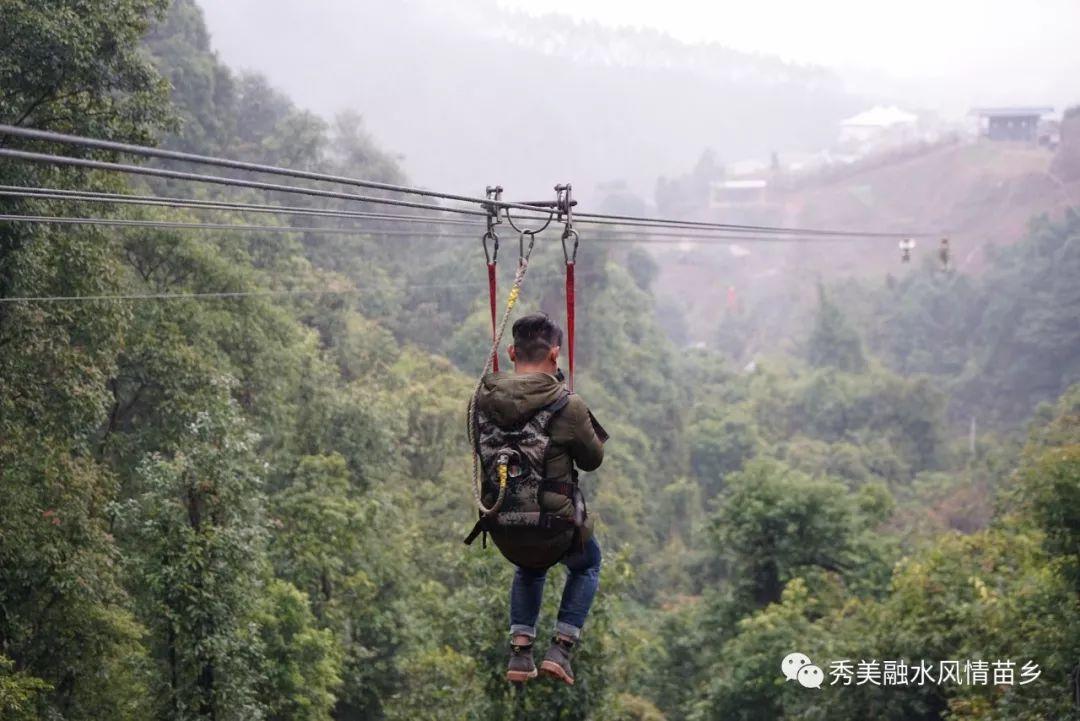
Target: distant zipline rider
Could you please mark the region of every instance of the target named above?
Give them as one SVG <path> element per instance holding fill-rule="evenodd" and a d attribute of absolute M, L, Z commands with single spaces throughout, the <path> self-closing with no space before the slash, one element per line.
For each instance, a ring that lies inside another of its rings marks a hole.
<path fill-rule="evenodd" d="M 510 593 L 510 657 L 506 680 L 518 684 L 539 675 L 531 653 L 548 569 L 561 561 L 568 569 L 553 640 L 540 666 L 540 672 L 573 685 L 574 680 L 570 659 L 598 588 L 601 554 L 578 482 L 577 469 L 592 471 L 601 465 L 607 435 L 569 383 L 565 384 L 557 363 L 563 344 L 563 330 L 543 312 L 523 316 L 512 325 L 513 342 L 506 351 L 515 368 L 509 372 L 488 371 L 497 363 L 497 351 L 512 309 L 517 301 L 538 231 L 521 230 L 519 265 L 500 326 L 495 323 L 494 268 L 498 245 L 494 227 L 499 206 L 495 207 L 484 242 L 495 241 L 495 255 L 487 254 L 491 295 L 493 343 L 481 378 L 469 404 L 469 435 L 474 451 L 474 490 L 480 517 L 465 542 L 470 545 L 478 535 L 490 536 L 503 555 L 517 567 Z M 557 186 L 559 218 L 566 218 L 562 244 L 573 238 L 574 254 L 566 253 L 569 327 L 573 328 L 573 269 L 578 240 L 570 214 L 569 186 Z M 573 337 L 569 336 L 568 356 L 572 359 Z M 489 189 L 489 197 L 498 198 L 499 189 Z"/>

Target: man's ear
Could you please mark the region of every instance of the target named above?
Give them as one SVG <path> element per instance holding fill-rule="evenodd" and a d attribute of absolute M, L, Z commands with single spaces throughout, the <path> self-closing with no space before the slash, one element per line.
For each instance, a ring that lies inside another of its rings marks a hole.
<path fill-rule="evenodd" d="M 510 344 L 507 348 L 507 353 L 510 361 L 516 363 L 516 349 L 514 345 Z"/>
<path fill-rule="evenodd" d="M 558 359 L 561 348 L 562 347 L 557 345 L 550 348 L 548 355 L 549 360 L 556 365 L 558 364 Z"/>

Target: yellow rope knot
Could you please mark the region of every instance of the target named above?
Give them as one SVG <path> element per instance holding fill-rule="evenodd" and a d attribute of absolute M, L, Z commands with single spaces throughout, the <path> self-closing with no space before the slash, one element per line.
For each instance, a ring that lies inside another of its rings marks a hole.
<path fill-rule="evenodd" d="M 520 287 L 514 286 L 509 294 L 507 304 L 508 302 L 508 308 L 511 308 L 515 305 L 520 293 Z"/>
<path fill-rule="evenodd" d="M 498 467 L 498 474 L 500 489 L 504 489 L 507 485 L 508 473 L 507 463 L 501 463 Z"/>

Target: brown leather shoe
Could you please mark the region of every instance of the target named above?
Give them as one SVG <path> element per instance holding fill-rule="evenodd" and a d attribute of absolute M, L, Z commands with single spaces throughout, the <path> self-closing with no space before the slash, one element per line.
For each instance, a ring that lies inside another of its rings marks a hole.
<path fill-rule="evenodd" d="M 529 636 L 520 635 L 514 637 L 511 643 L 511 651 L 506 678 L 510 683 L 522 683 L 537 676 L 538 672 L 532 656 L 532 640 Z"/>
<path fill-rule="evenodd" d="M 574 677 L 570 662 L 571 653 L 575 642 L 570 638 L 557 634 L 552 640 L 552 644 L 545 655 L 540 667 L 540 673 L 557 679 L 569 685 L 574 685 Z"/>

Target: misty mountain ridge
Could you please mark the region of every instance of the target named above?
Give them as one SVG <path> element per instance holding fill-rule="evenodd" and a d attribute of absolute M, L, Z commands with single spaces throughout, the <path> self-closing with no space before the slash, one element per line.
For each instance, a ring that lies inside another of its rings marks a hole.
<path fill-rule="evenodd" d="M 830 70 L 814 65 L 790 63 L 776 56 L 741 51 L 716 43 L 688 43 L 656 29 L 625 26 L 613 28 L 594 21 L 576 20 L 564 14 L 551 13 L 536 17 L 521 12 L 502 10 L 497 23 L 488 29 L 481 25 L 479 30 L 518 46 L 577 63 L 629 69 L 642 68 L 682 70 L 730 81 L 755 82 L 777 85 L 798 83 L 839 90 L 842 81 Z"/>
<path fill-rule="evenodd" d="M 844 91 L 839 79 L 827 71 L 707 44 L 687 44 L 660 32 L 604 26 L 553 15 L 534 18 L 487 1 L 449 5 L 420 0 L 376 6 L 337 2 L 314 14 L 290 0 L 236 0 L 227 4 L 203 3 L 216 45 L 229 63 L 261 71 L 299 103 L 327 116 L 348 108 L 360 110 L 375 138 L 403 156 L 403 165 L 417 182 L 434 187 L 477 192 L 487 184 L 502 183 L 511 197 L 544 196 L 555 182 L 572 181 L 582 203 L 599 202 L 595 185 L 617 179 L 650 203 L 658 176 L 682 173 L 710 146 L 722 161 L 824 147 L 833 141 L 839 121 L 865 104 Z"/>

